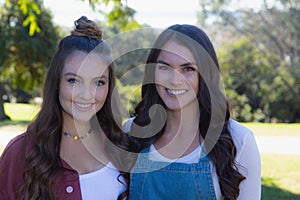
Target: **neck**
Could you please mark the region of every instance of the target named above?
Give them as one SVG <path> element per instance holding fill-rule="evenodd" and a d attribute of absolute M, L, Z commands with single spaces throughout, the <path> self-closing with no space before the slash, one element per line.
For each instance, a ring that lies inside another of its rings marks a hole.
<path fill-rule="evenodd" d="M 62 133 L 62 137 L 60 147 L 60 157 L 64 160 L 74 169 L 80 174 L 82 174 L 94 171 L 102 167 L 109 162 L 105 153 L 104 146 L 104 142 L 105 138 L 100 126 L 99 125 L 99 129 L 92 130 L 92 134 L 90 134 L 81 139 L 80 138 L 75 140 L 74 137 L 68 137 Z M 63 131 L 75 135 L 82 136 L 87 133 L 90 128 L 90 122 L 80 122 L 76 121 L 72 118 L 64 118 Z"/>
<path fill-rule="evenodd" d="M 173 132 L 177 133 L 179 131 L 184 131 L 184 130 L 188 131 L 197 130 L 199 125 L 200 114 L 199 107 L 197 101 L 189 106 L 186 107 L 180 110 L 167 110 L 167 120 L 165 132 Z"/>
<path fill-rule="evenodd" d="M 81 135 L 87 133 L 91 128 L 90 122 L 88 121 L 84 122 L 82 121 L 78 121 L 74 119 L 74 118 L 69 115 L 65 113 L 63 113 L 63 121 L 64 119 L 63 128 L 63 132 L 65 132 L 69 133 L 73 135 Z"/>
<path fill-rule="evenodd" d="M 185 155 L 191 152 L 200 145 L 202 139 L 198 130 L 199 126 L 199 118 L 200 120 L 199 107 L 197 106 L 189 106 L 189 107 L 182 109 L 179 111 L 167 111 L 167 121 L 165 130 L 161 138 L 154 144 L 156 148 L 163 154 L 168 157 L 173 158 L 177 158 Z"/>

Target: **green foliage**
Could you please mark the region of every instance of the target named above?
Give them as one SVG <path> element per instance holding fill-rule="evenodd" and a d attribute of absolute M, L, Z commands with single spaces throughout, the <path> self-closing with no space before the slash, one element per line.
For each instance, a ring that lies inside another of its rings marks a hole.
<path fill-rule="evenodd" d="M 298 0 L 287 0 L 263 1 L 262 7 L 258 10 L 243 8 L 236 10 L 230 8 L 234 1 L 232 0 L 221 0 L 207 1 L 205 0 L 200 3 L 202 5 L 199 20 L 204 25 L 208 16 L 213 16 L 210 20 L 210 30 L 220 34 L 215 34 L 219 40 L 214 42 L 224 50 L 220 50 L 221 64 L 221 68 L 225 68 L 223 72 L 226 87 L 236 91 L 237 95 L 245 95 L 247 98 L 247 104 L 251 107 L 250 111 L 252 115 L 245 111 L 246 116 L 240 116 L 245 119 L 261 121 L 266 121 L 295 122 L 300 121 L 300 34 L 300 8 Z M 245 106 L 241 105 L 241 100 L 235 99 L 234 106 L 241 106 L 240 110 L 244 110 Z M 236 95 L 231 97 L 238 98 Z M 222 34 L 218 33 L 223 30 Z"/>
<path fill-rule="evenodd" d="M 226 92 L 229 99 L 232 110 L 233 117 L 241 121 L 263 121 L 267 113 L 264 109 L 265 100 L 264 95 L 264 87 L 270 83 L 273 79 L 272 73 L 270 73 L 272 70 L 268 64 L 266 57 L 260 54 L 260 53 L 252 44 L 248 38 L 243 38 L 233 43 L 223 44 L 219 51 L 219 60 L 222 67 L 222 72 L 223 82 L 226 89 Z"/>
<path fill-rule="evenodd" d="M 5 3 L 6 7 L 11 7 L 13 3 L 18 5 L 20 10 L 23 14 L 25 17 L 25 18 L 22 25 L 25 27 L 29 26 L 29 35 L 31 36 L 37 33 L 41 32 L 41 30 L 38 24 L 38 20 L 39 16 L 41 13 L 40 7 L 39 6 L 40 2 L 31 1 L 27 0 L 6 0 Z"/>
<path fill-rule="evenodd" d="M 1 35 L 0 40 L 0 70 L 1 68 L 1 67 L 7 59 L 8 58 L 9 50 L 9 40 L 8 42 L 9 35 L 7 31 L 6 30 L 6 24 L 2 17 L 2 13 L 4 13 L 4 9 L 0 7 L 0 14 L 1 12 L 0 19 L 0 31 Z"/>
<path fill-rule="evenodd" d="M 123 85 L 132 85 L 141 84 L 143 77 L 144 65 L 146 61 L 147 56 L 149 52 L 149 49 L 153 43 L 157 35 L 156 31 L 151 28 L 144 28 L 123 32 L 115 28 L 111 28 L 107 27 L 109 28 L 105 28 L 103 32 L 107 34 L 104 37 L 105 41 L 111 46 L 113 57 L 116 67 L 116 75 Z"/>
<path fill-rule="evenodd" d="M 24 27 L 24 23 L 27 24 L 28 16 L 24 16 L 25 8 L 20 9 L 19 4 L 7 4 L 2 11 L 1 21 L 4 21 L 3 28 L 1 31 L 1 35 L 5 35 L 6 39 L 5 43 L 6 51 L 6 55 L 0 58 L 1 70 L 0 80 L 1 80 L 9 84 L 12 88 L 24 90 L 24 91 L 37 94 L 40 92 L 40 87 L 44 80 L 45 75 L 49 65 L 58 41 L 58 34 L 56 28 L 52 23 L 52 17 L 49 10 L 47 10 L 41 5 L 36 2 L 42 14 L 36 21 L 39 25 L 40 33 L 35 32 L 33 35 L 29 35 L 31 27 Z"/>
<path fill-rule="evenodd" d="M 140 28 L 139 24 L 134 18 L 136 11 L 127 5 L 127 0 L 88 0 L 89 4 L 92 9 L 96 10 L 97 6 L 105 5 L 107 12 L 100 9 L 99 12 L 106 18 L 106 22 L 109 27 L 116 27 L 122 31 L 131 30 L 136 28 Z M 25 18 L 22 25 L 25 27 L 28 27 L 28 32 L 30 36 L 34 35 L 36 33 L 41 33 L 41 25 L 38 21 L 41 16 L 42 11 L 40 6 L 43 4 L 43 0 L 5 0 L 5 6 L 10 7 L 13 5 L 18 7 L 18 8 L 22 13 Z M 108 8 L 111 7 L 111 9 Z M 81 0 L 84 1 L 86 0 Z"/>
<path fill-rule="evenodd" d="M 123 86 L 119 81 L 118 83 L 118 89 L 120 96 L 121 100 L 121 104 L 127 115 L 133 116 L 134 112 L 134 109 L 141 99 L 141 85 L 129 85 Z"/>
<path fill-rule="evenodd" d="M 105 22 L 108 27 L 114 27 L 121 31 L 126 31 L 131 30 L 136 28 L 140 28 L 139 24 L 134 18 L 136 11 L 128 6 L 127 4 L 127 0 L 89 0 L 89 3 L 91 7 L 95 10 L 96 10 L 97 6 L 99 6 L 104 5 L 105 6 L 107 11 L 104 11 L 104 9 L 98 11 L 105 17 L 106 21 L 107 22 Z"/>

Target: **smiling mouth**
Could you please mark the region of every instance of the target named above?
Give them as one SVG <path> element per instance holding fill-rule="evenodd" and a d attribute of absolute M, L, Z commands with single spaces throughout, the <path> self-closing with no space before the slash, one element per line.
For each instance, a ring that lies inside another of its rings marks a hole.
<path fill-rule="evenodd" d="M 80 108 L 85 108 L 83 109 L 89 108 L 93 106 L 93 103 L 83 104 L 85 103 L 75 103 L 74 101 L 74 104 Z"/>
<path fill-rule="evenodd" d="M 187 90 L 176 90 L 166 89 L 167 93 L 174 95 L 179 95 L 183 94 L 187 92 Z"/>

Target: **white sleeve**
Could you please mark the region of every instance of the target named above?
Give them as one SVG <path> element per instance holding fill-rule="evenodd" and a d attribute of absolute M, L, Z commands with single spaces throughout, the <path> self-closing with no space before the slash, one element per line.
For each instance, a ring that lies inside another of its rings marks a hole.
<path fill-rule="evenodd" d="M 134 117 L 131 117 L 133 118 L 129 118 L 124 124 L 123 126 L 123 130 L 126 134 L 127 133 L 130 131 L 132 123 L 134 119 Z"/>
<path fill-rule="evenodd" d="M 248 132 L 244 138 L 243 144 L 241 147 L 240 151 L 237 156 L 236 160 L 240 166 L 238 166 L 239 170 L 246 178 L 246 179 L 241 182 L 240 187 L 240 194 L 238 198 L 238 200 L 247 200 L 251 197 L 252 200 L 260 200 L 261 198 L 261 164 L 260 155 L 254 136 L 252 132 Z"/>

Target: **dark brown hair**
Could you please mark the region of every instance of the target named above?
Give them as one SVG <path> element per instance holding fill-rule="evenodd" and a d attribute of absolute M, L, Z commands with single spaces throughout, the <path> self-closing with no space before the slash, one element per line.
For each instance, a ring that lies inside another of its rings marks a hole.
<path fill-rule="evenodd" d="M 199 72 L 199 88 L 197 96 L 199 104 L 200 114 L 199 127 L 200 133 L 204 139 L 205 146 L 209 157 L 215 166 L 218 177 L 221 190 L 224 199 L 237 199 L 239 192 L 239 185 L 245 178 L 238 170 L 235 162 L 236 150 L 232 137 L 228 129 L 228 122 L 230 118 L 230 113 L 228 103 L 226 98 L 220 87 L 220 80 L 219 65 L 214 48 L 209 38 L 206 33 L 196 26 L 188 25 L 173 25 L 161 33 L 156 40 L 153 47 L 150 52 L 146 62 L 144 81 L 142 88 L 142 100 L 137 106 L 135 110 L 135 117 L 131 132 L 134 137 L 139 136 L 136 139 L 140 145 L 134 150 L 137 152 L 158 140 L 164 132 L 164 127 L 158 132 L 152 133 L 157 125 L 154 121 L 159 122 L 164 121 L 165 117 L 165 112 L 160 112 L 159 109 L 150 112 L 151 107 L 157 104 L 165 106 L 156 89 L 155 82 L 154 64 L 155 64 L 162 48 L 165 43 L 171 40 L 190 49 L 196 60 Z M 148 126 L 147 130 L 138 127 Z M 154 115 L 151 119 L 150 115 Z"/>
<path fill-rule="evenodd" d="M 59 88 L 61 80 L 61 75 L 66 59 L 75 51 L 83 51 L 87 53 L 93 52 L 104 56 L 109 59 L 111 53 L 109 48 L 102 39 L 102 32 L 93 21 L 89 20 L 85 17 L 82 17 L 75 21 L 75 30 L 71 32 L 71 35 L 64 38 L 59 43 L 58 48 L 52 60 L 45 82 L 43 90 L 43 102 L 36 119 L 30 124 L 29 129 L 30 133 L 34 135 L 35 141 L 35 145 L 26 158 L 24 173 L 24 185 L 21 192 L 25 199 L 54 199 L 54 195 L 51 189 L 55 180 L 56 176 L 60 169 L 61 163 L 59 152 L 63 125 L 62 108 L 59 101 Z M 129 145 L 126 137 L 121 131 L 121 121 L 118 106 L 118 98 L 112 96 L 115 89 L 115 82 L 114 63 L 110 60 L 108 66 L 109 74 L 109 88 L 106 100 L 102 108 L 93 119 L 93 122 L 98 123 L 96 127 L 101 127 L 109 140 L 117 146 L 127 150 Z M 121 172 L 127 184 L 129 183 L 128 173 Z M 107 152 L 113 163 L 116 159 L 110 152 Z M 123 199 L 127 195 L 128 191 L 120 195 L 119 199 Z M 114 113 L 118 113 L 113 115 L 112 106 L 113 103 Z"/>

